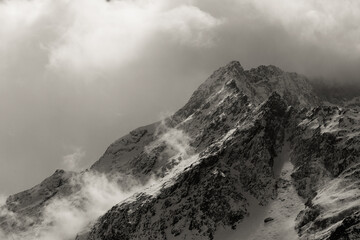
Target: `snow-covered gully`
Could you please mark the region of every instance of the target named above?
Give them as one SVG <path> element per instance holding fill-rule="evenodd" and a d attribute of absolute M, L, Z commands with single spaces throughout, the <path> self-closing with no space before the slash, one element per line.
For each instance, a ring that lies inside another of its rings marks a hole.
<path fill-rule="evenodd" d="M 240 223 L 235 231 L 220 230 L 214 239 L 229 240 L 233 240 L 237 239 L 242 240 L 295 240 L 299 238 L 295 230 L 295 220 L 298 213 L 305 208 L 304 201 L 298 195 L 292 181 L 291 176 L 294 167 L 290 160 L 290 146 L 289 142 L 285 141 L 281 152 L 275 160 L 274 163 L 274 173 L 277 178 L 278 193 L 276 198 L 270 202 L 267 206 L 260 206 L 257 200 L 249 195 L 247 197 L 250 203 L 249 210 L 250 216 Z"/>

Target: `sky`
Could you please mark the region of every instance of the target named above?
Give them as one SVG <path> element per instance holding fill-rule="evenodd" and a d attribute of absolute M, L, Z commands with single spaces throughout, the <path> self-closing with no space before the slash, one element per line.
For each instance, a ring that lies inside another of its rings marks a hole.
<path fill-rule="evenodd" d="M 334 82 L 359 84 L 360 71 L 360 2 L 356 0 L 263 0 L 116 0 L 112 1 L 98 0 L 0 0 L 0 193 L 4 195 L 11 194 L 34 186 L 57 169 L 80 170 L 88 167 L 98 159 L 112 142 L 137 127 L 157 121 L 183 106 L 196 88 L 215 70 L 233 60 L 237 60 L 247 69 L 263 64 L 273 64 L 287 71 L 295 71 L 313 78 L 321 78 Z"/>

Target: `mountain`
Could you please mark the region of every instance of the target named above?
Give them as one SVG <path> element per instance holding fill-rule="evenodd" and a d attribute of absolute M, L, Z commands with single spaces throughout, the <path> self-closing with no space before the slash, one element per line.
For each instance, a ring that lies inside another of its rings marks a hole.
<path fill-rule="evenodd" d="M 245 71 L 239 62 L 233 61 L 213 73 L 194 93 L 186 105 L 171 116 L 161 121 L 134 130 L 110 145 L 101 158 L 86 171 L 75 173 L 59 170 L 34 188 L 9 197 L 2 209 L 0 224 L 6 235 L 15 232 L 34 240 L 43 233 L 29 237 L 31 230 L 45 222 L 50 225 L 55 223 L 46 221 L 48 206 L 61 199 L 70 199 L 70 206 L 88 210 L 85 206 L 93 195 L 83 195 L 88 186 L 83 184 L 87 175 L 104 176 L 122 188 L 126 196 L 106 201 L 110 207 L 89 217 L 76 236 L 58 239 L 96 240 L 125 239 L 320 239 L 360 239 L 360 116 L 357 98 L 330 102 L 319 93 L 305 76 L 286 72 L 274 66 L 261 66 Z"/>

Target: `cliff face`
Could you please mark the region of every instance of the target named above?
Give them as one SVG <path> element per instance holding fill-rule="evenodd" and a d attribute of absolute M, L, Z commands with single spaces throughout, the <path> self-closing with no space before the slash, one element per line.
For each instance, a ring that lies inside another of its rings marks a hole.
<path fill-rule="evenodd" d="M 142 185 L 131 198 L 121 200 L 78 235 L 78 239 L 224 239 L 226 235 L 246 239 L 359 239 L 359 186 L 359 164 L 360 116 L 355 104 L 343 103 L 341 107 L 323 105 L 321 98 L 317 96 L 306 78 L 298 74 L 285 72 L 274 66 L 263 66 L 245 71 L 239 62 L 234 61 L 214 72 L 194 93 L 187 104 L 173 115 L 160 122 L 139 128 L 111 144 L 102 157 L 87 172 L 103 173 L 109 176 L 119 175 L 129 176 Z M 9 198 L 5 207 L 10 211 L 33 218 L 34 212 L 38 212 L 37 222 L 41 221 L 41 209 L 55 197 L 68 196 L 81 190 L 81 186 L 74 186 L 66 179 L 85 174 L 58 172 L 52 177 L 54 184 L 44 184 Z M 247 222 L 256 227 L 249 234 Z M 59 173 L 63 177 L 57 181 Z M 1 224 L 6 225 L 6 218 Z"/>

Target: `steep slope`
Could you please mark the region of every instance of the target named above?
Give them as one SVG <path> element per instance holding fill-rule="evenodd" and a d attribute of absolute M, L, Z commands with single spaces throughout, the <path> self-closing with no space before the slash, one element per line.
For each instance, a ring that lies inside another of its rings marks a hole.
<path fill-rule="evenodd" d="M 337 107 L 317 107 L 305 113 L 300 113 L 297 121 L 298 125 L 294 127 L 294 132 L 292 140 L 294 165 L 298 168 L 293 174 L 299 194 L 307 200 L 307 208 L 299 214 L 297 228 L 302 239 L 350 239 L 360 239 L 359 228 L 360 221 L 358 217 L 360 208 L 360 183 L 359 178 L 360 164 L 360 113 L 355 109 L 344 109 Z"/>

